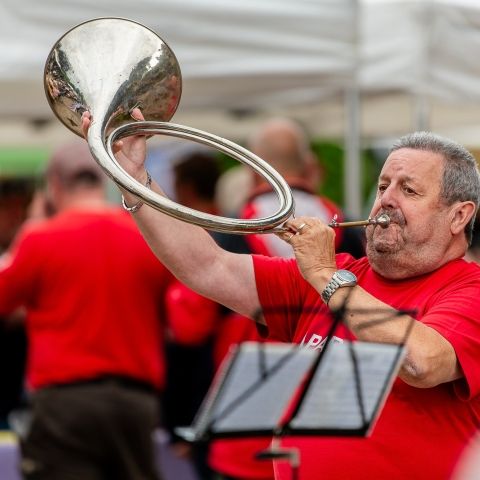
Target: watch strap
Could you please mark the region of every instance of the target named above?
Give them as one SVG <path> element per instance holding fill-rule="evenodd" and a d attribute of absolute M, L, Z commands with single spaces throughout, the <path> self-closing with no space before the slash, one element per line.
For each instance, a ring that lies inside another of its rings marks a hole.
<path fill-rule="evenodd" d="M 324 289 L 321 293 L 321 297 L 325 304 L 328 305 L 329 301 L 332 296 L 340 286 L 340 284 L 336 281 L 335 276 L 334 274 L 327 284 Z"/>
<path fill-rule="evenodd" d="M 334 272 L 330 280 L 327 284 L 324 289 L 321 293 L 321 298 L 327 306 L 331 298 L 338 288 L 345 287 L 354 287 L 357 283 L 357 279 L 355 275 L 351 272 L 347 270 L 341 269 Z"/>

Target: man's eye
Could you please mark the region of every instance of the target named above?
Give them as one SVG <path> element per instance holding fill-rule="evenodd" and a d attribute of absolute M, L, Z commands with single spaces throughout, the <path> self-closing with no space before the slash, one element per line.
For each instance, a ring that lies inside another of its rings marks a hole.
<path fill-rule="evenodd" d="M 379 192 L 383 192 L 387 189 L 387 185 L 380 185 L 378 186 L 378 190 Z"/>
<path fill-rule="evenodd" d="M 415 194 L 416 192 L 415 190 L 407 186 L 404 186 L 404 191 L 408 194 Z"/>

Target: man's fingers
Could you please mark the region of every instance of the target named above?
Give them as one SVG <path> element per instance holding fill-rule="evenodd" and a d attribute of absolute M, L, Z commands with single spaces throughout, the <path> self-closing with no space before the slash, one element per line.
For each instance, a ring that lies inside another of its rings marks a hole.
<path fill-rule="evenodd" d="M 82 114 L 81 120 L 82 124 L 82 128 L 83 134 L 86 140 L 88 134 L 88 130 L 90 126 L 91 120 L 91 116 L 90 112 L 86 111 Z"/>
<path fill-rule="evenodd" d="M 284 223 L 284 227 L 288 228 L 292 233 L 300 234 L 306 231 L 307 229 L 312 227 L 315 220 L 313 218 L 303 217 L 291 219 Z"/>
<path fill-rule="evenodd" d="M 130 111 L 130 115 L 136 120 L 143 121 L 144 119 L 144 117 L 140 109 L 141 108 L 135 107 Z"/>
<path fill-rule="evenodd" d="M 285 241 L 290 244 L 293 237 L 295 237 L 296 233 L 296 232 L 292 230 L 290 230 L 283 232 L 275 234 L 278 236 L 278 237 L 284 241 Z"/>

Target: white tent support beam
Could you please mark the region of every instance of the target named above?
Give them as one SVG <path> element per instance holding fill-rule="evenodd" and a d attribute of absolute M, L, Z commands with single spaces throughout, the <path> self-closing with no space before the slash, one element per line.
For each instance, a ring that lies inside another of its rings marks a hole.
<path fill-rule="evenodd" d="M 414 111 L 413 126 L 415 131 L 426 131 L 430 130 L 430 117 L 431 109 L 429 99 L 425 95 L 417 94 L 413 96 L 414 107 Z"/>
<path fill-rule="evenodd" d="M 429 82 L 429 73 L 432 67 L 431 54 L 434 47 L 433 28 L 432 24 L 435 13 L 433 2 L 429 1 L 424 4 L 420 5 L 421 9 L 418 15 L 423 28 L 419 29 L 419 32 L 421 40 L 418 52 L 419 59 L 416 71 L 417 80 L 416 81 L 417 86 L 412 97 L 414 103 L 413 114 L 413 129 L 416 131 L 425 131 L 430 130 L 430 123 L 431 107 L 429 98 L 427 94 Z"/>
<path fill-rule="evenodd" d="M 346 123 L 345 142 L 344 184 L 344 209 L 347 216 L 354 219 L 359 219 L 362 213 L 363 205 L 361 190 L 362 178 L 361 155 L 361 139 L 360 116 L 360 97 L 358 89 L 354 87 L 349 89 L 345 93 L 345 108 L 347 119 Z"/>
<path fill-rule="evenodd" d="M 350 86 L 345 90 L 344 97 L 344 107 L 346 116 L 344 138 L 345 150 L 344 173 L 344 210 L 347 217 L 356 219 L 360 218 L 363 208 L 363 204 L 361 190 L 362 178 L 361 155 L 361 112 L 359 80 L 360 52 L 359 45 L 361 28 L 360 21 L 361 7 L 358 0 L 353 2 L 355 23 L 354 21 L 354 30 L 355 41 L 353 42 L 354 54 L 352 73 L 352 80 Z"/>

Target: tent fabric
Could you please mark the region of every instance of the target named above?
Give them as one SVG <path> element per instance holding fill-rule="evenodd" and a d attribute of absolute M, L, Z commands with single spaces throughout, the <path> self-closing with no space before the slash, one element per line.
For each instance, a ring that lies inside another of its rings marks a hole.
<path fill-rule="evenodd" d="M 345 88 L 357 88 L 367 108 L 369 98 L 392 92 L 426 98 L 429 102 L 460 103 L 480 103 L 480 64 L 475 60 L 480 42 L 480 2 L 473 0 L 246 0 L 240 2 L 226 2 L 218 0 L 139 0 L 135 2 L 124 0 L 85 1 L 71 0 L 3 0 L 0 4 L 0 92 L 1 98 L 0 119 L 53 118 L 43 94 L 43 71 L 45 59 L 56 40 L 75 25 L 96 17 L 113 16 L 128 18 L 142 23 L 159 34 L 173 49 L 180 63 L 184 84 L 180 110 L 184 112 L 215 111 L 256 112 L 281 106 L 288 107 L 333 101 L 341 104 Z"/>
<path fill-rule="evenodd" d="M 209 105 L 218 108 L 259 108 L 277 102 L 285 104 L 311 101 L 332 91 L 339 91 L 351 78 L 355 24 L 355 0 L 245 0 L 241 2 L 224 2 L 212 0 L 163 0 L 159 2 L 145 0 L 132 2 L 126 0 L 84 1 L 68 1 L 3 0 L 0 6 L 1 29 L 0 34 L 0 80 L 13 89 L 16 82 L 25 92 L 27 85 L 35 91 L 36 101 L 21 106 L 21 99 L 6 98 L 0 115 L 32 114 L 46 113 L 45 102 L 41 101 L 44 63 L 51 48 L 61 35 L 79 23 L 96 17 L 113 16 L 128 18 L 143 24 L 157 33 L 169 44 L 179 61 L 184 81 L 182 108 L 201 108 Z"/>

